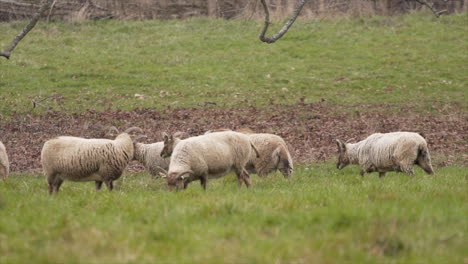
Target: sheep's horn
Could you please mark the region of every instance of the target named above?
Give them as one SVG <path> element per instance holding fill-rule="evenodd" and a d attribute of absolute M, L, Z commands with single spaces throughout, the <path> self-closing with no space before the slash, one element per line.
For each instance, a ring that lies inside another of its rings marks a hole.
<path fill-rule="evenodd" d="M 174 133 L 173 136 L 175 138 L 183 139 L 188 137 L 188 134 L 185 132 L 178 131 Z"/>
<path fill-rule="evenodd" d="M 162 173 L 164 173 L 167 177 L 168 172 L 166 170 L 159 166 L 157 166 L 158 169 L 162 171 Z"/>
<path fill-rule="evenodd" d="M 185 179 L 184 176 L 184 175 L 188 173 L 190 174 L 194 173 L 190 170 L 186 171 L 183 172 L 178 174 L 176 178 L 176 179 L 181 178 L 181 179 Z"/>
<path fill-rule="evenodd" d="M 143 130 L 141 128 L 137 127 L 131 127 L 127 129 L 123 132 L 128 134 L 135 131 L 141 133 L 143 133 Z"/>
<path fill-rule="evenodd" d="M 355 140 L 355 138 L 350 138 L 352 139 L 348 139 L 345 143 L 348 143 Z"/>
<path fill-rule="evenodd" d="M 119 130 L 114 126 L 110 126 L 106 129 L 108 129 L 108 133 L 111 132 L 116 132 L 114 133 L 119 134 Z"/>
<path fill-rule="evenodd" d="M 135 142 L 135 143 L 139 141 L 140 139 L 147 138 L 147 136 L 145 135 L 141 135 L 137 136 L 134 140 L 133 138 L 133 142 Z"/>

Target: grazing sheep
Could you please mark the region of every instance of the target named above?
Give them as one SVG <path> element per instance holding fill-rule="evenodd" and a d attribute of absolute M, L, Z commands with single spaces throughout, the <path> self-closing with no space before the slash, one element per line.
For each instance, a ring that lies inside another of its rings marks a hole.
<path fill-rule="evenodd" d="M 4 145 L 1 141 L 0 143 L 0 176 L 2 176 L 3 181 L 5 181 L 9 174 L 9 161 L 5 146 Z"/>
<path fill-rule="evenodd" d="M 291 177 L 293 173 L 293 162 L 285 141 L 278 135 L 258 133 L 260 134 L 248 134 L 249 137 L 252 143 L 256 146 L 261 157 L 259 158 L 252 156 L 247 164 L 246 168 L 249 173 L 255 173 L 260 176 L 265 176 L 270 173 L 278 170 L 282 173 L 284 177 Z"/>
<path fill-rule="evenodd" d="M 364 140 L 354 144 L 350 144 L 344 143 L 340 140 L 336 140 L 339 150 L 339 154 L 337 168 L 341 169 L 350 164 L 358 164 L 361 168 L 360 173 L 362 177 L 365 173 L 378 172 L 380 177 L 384 177 L 386 172 L 391 171 L 403 172 L 410 175 L 414 174 L 413 165 L 416 164 L 429 174 L 433 174 L 433 170 L 429 153 L 426 141 L 420 134 L 409 132 L 395 132 L 383 134 L 381 133 L 372 134 Z"/>
<path fill-rule="evenodd" d="M 44 145 L 41 154 L 41 163 L 49 185 L 49 193 L 58 192 L 60 187 L 64 180 L 77 181 L 96 181 L 96 190 L 100 190 L 103 181 L 110 191 L 113 189 L 113 181 L 119 178 L 128 164 L 133 159 L 134 153 L 134 143 L 129 133 L 133 131 L 137 131 L 141 132 L 141 128 L 132 127 L 117 136 L 114 140 L 104 139 L 87 139 L 75 137 L 65 136 L 58 137 L 47 141 Z"/>
<path fill-rule="evenodd" d="M 293 162 L 286 144 L 282 138 L 274 134 L 256 133 L 252 130 L 248 128 L 242 128 L 235 131 L 242 133 L 247 134 L 254 146 L 256 146 L 261 156 L 261 158 L 254 157 L 253 155 L 246 166 L 246 170 L 250 173 L 255 173 L 262 177 L 274 171 L 278 170 L 286 177 L 291 177 L 293 173 Z M 210 130 L 204 133 L 207 134 L 219 131 L 232 131 L 229 129 L 222 128 L 220 129 Z"/>
<path fill-rule="evenodd" d="M 143 164 L 149 173 L 154 176 L 158 176 L 168 170 L 170 161 L 169 155 L 164 157 L 163 152 L 163 147 L 169 148 L 169 147 L 173 148 L 181 139 L 185 134 L 178 132 L 173 135 L 169 136 L 165 133 L 162 134 L 164 138 L 168 143 L 170 140 L 170 144 L 164 144 L 164 142 L 158 142 L 150 144 L 135 143 L 135 147 L 134 160 L 136 160 Z M 172 153 L 172 149 L 166 149 L 164 153 L 168 152 Z"/>
<path fill-rule="evenodd" d="M 173 149 L 173 153 L 162 153 L 165 155 L 171 155 L 169 170 L 167 174 L 167 182 L 169 187 L 174 187 L 178 189 L 186 188 L 189 183 L 199 179 L 202 186 L 205 190 L 208 178 L 218 178 L 223 176 L 232 171 L 236 173 L 240 187 L 243 182 L 248 188 L 250 185 L 250 178 L 248 172 L 244 169 L 251 155 L 252 149 L 258 153 L 256 149 L 250 141 L 249 137 L 244 134 L 230 131 L 224 132 L 217 132 L 190 138 L 179 141 Z M 165 137 L 165 145 L 167 142 L 168 137 Z"/>

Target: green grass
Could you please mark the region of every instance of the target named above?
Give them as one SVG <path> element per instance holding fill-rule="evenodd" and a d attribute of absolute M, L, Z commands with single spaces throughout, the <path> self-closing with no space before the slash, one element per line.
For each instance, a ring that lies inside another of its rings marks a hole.
<path fill-rule="evenodd" d="M 25 113 L 31 111 L 31 100 L 57 95 L 41 103 L 58 111 L 79 112 L 89 109 L 95 110 L 173 107 L 202 105 L 206 102 L 215 102 L 220 106 L 232 106 L 254 104 L 260 106 L 268 104 L 272 98 L 277 103 L 293 104 L 303 97 L 309 102 L 325 99 L 332 103 L 346 104 L 371 103 L 409 104 L 426 109 L 436 102 L 461 102 L 466 110 L 467 62 L 467 14 L 444 16 L 438 19 L 428 12 L 398 17 L 379 17 L 364 19 L 347 19 L 315 21 L 298 21 L 283 39 L 272 45 L 262 44 L 257 37 L 263 24 L 259 21 L 228 21 L 199 18 L 181 21 L 107 21 L 72 23 L 56 22 L 39 24 L 20 44 L 12 55 L 11 60 L 0 60 L 0 115 L 8 115 L 13 112 Z M 0 23 L 0 48 L 5 48 L 26 22 Z M 143 99 L 135 98 L 136 93 L 144 95 Z"/>
<path fill-rule="evenodd" d="M 466 263 L 468 201 L 466 167 L 448 167 L 439 169 L 434 176 L 428 176 L 418 169 L 415 177 L 391 173 L 381 180 L 375 174 L 361 178 L 356 167 L 337 171 L 331 162 L 299 167 L 294 178 L 288 181 L 277 174 L 265 179 L 253 178 L 253 187 L 238 189 L 233 175 L 210 181 L 206 192 L 195 182 L 184 192 L 168 192 L 162 180 L 150 179 L 147 174 L 126 174 L 117 183 L 116 192 L 94 192 L 94 184 L 65 182 L 58 196 L 49 196 L 44 178 L 30 174 L 13 174 L 6 183 L 0 183 L 0 263 L 192 263 Z M 229 21 L 198 18 L 184 21 L 108 21 L 73 23 L 39 23 L 17 48 L 9 61 L 0 58 L 0 121 L 14 113 L 43 113 L 43 107 L 32 109 L 31 101 L 52 97 L 39 103 L 64 113 L 123 109 L 200 106 L 207 102 L 216 102 L 218 106 L 268 105 L 272 99 L 277 103 L 292 104 L 304 97 L 306 102 L 314 102 L 324 98 L 332 105 L 351 105 L 363 103 L 390 104 L 395 108 L 409 104 L 418 109 L 431 110 L 434 104 L 455 102 L 462 112 L 468 109 L 466 97 L 468 58 L 467 14 L 435 18 L 430 13 L 397 17 L 311 21 L 298 21 L 285 37 L 275 44 L 266 45 L 256 39 L 262 25 L 260 21 Z M 0 23 L 0 50 L 21 30 L 25 22 Z"/>
<path fill-rule="evenodd" d="M 294 179 L 288 180 L 277 174 L 263 180 L 254 176 L 252 189 L 238 189 L 233 175 L 209 182 L 207 192 L 203 191 L 198 183 L 192 183 L 186 191 L 178 192 L 167 191 L 163 181 L 151 179 L 147 174 L 127 174 L 117 182 L 117 189 L 111 193 L 106 190 L 96 193 L 93 184 L 65 182 L 58 196 L 49 196 L 44 178 L 31 175 L 14 175 L 5 183 L 0 184 L 0 263 L 24 263 L 32 260 L 36 263 L 216 263 L 463 263 L 466 259 L 468 203 L 466 168 L 449 167 L 438 170 L 435 176 L 427 176 L 419 169 L 414 177 L 391 173 L 381 180 L 374 174 L 361 178 L 356 167 L 337 171 L 330 162 L 297 169 Z"/>

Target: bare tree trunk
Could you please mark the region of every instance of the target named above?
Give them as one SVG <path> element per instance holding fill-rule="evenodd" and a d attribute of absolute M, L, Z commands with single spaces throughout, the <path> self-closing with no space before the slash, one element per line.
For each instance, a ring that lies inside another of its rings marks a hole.
<path fill-rule="evenodd" d="M 265 14 L 265 22 L 264 27 L 262 31 L 259 36 L 259 39 L 263 42 L 270 44 L 275 42 L 283 36 L 289 29 L 293 24 L 297 18 L 305 4 L 306 4 L 307 0 L 300 0 L 298 5 L 296 7 L 291 17 L 277 34 L 272 37 L 269 37 L 265 36 L 266 33 L 270 24 L 271 24 L 269 16 L 269 10 L 265 0 L 260 0 L 263 6 Z"/>
<path fill-rule="evenodd" d="M 208 0 L 207 7 L 208 10 L 207 11 L 208 16 L 213 17 L 219 17 L 218 6 L 218 0 Z"/>
<path fill-rule="evenodd" d="M 42 0 L 41 5 L 41 6 L 35 15 L 33 16 L 31 20 L 26 26 L 13 40 L 9 46 L 6 50 L 0 52 L 0 56 L 2 56 L 8 59 L 10 58 L 11 53 L 22 39 L 32 30 L 40 18 L 43 13 L 50 7 L 53 1 L 54 0 Z"/>

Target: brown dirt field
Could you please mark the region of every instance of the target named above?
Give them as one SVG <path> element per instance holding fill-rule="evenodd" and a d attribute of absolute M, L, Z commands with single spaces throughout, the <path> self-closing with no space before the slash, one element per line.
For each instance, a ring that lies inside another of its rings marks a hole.
<path fill-rule="evenodd" d="M 387 105 L 359 105 L 360 112 L 352 110 L 357 108 L 322 103 L 287 105 L 274 105 L 263 108 L 250 107 L 238 108 L 219 108 L 213 105 L 201 108 L 184 108 L 159 110 L 149 109 L 139 109 L 131 111 L 88 112 L 77 114 L 49 113 L 37 116 L 20 114 L 14 115 L 7 120 L 0 120 L 0 138 L 6 146 L 10 159 L 12 172 L 40 171 L 40 152 L 44 141 L 60 135 L 67 135 L 91 138 L 105 137 L 107 127 L 113 125 L 122 130 L 131 126 L 140 126 L 146 133 L 148 143 L 162 140 L 161 132 L 185 131 L 192 136 L 201 134 L 210 129 L 223 128 L 237 129 L 247 127 L 257 132 L 273 133 L 282 136 L 290 146 L 290 150 L 296 162 L 307 163 L 330 160 L 336 153 L 335 138 L 360 140 L 375 132 L 408 131 L 422 132 L 428 141 L 435 167 L 450 165 L 455 163 L 464 166 L 468 165 L 468 114 L 463 107 L 453 104 L 436 107 L 433 112 L 425 112 L 417 111 L 410 106 L 398 107 Z M 141 166 L 132 163 L 131 170 L 140 170 Z"/>

